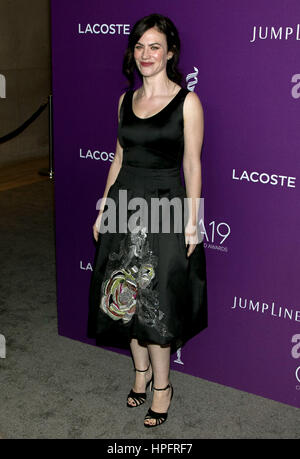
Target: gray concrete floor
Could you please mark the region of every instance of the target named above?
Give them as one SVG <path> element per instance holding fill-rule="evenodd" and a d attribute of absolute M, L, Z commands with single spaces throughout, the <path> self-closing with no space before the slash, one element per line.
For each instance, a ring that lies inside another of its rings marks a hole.
<path fill-rule="evenodd" d="M 1 254 L 0 332 L 7 337 L 7 357 L 0 360 L 1 407 L 0 414 L 0 439 L 37 439 L 41 438 L 60 439 L 102 439 L 244 439 L 248 438 L 287 439 L 300 439 L 300 422 L 299 409 L 171 370 L 170 378 L 174 386 L 174 394 L 167 422 L 162 426 L 152 429 L 144 429 L 143 418 L 151 402 L 151 397 L 143 406 L 133 409 L 126 408 L 126 397 L 132 384 L 134 375 L 130 358 L 122 355 L 59 336 L 57 332 L 57 320 L 53 206 L 53 182 L 45 181 L 1 192 L 1 226 L 0 230 Z"/>

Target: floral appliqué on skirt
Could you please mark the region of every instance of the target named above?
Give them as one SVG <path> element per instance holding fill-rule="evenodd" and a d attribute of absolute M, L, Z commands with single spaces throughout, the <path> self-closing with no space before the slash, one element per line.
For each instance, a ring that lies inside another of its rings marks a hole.
<path fill-rule="evenodd" d="M 156 327 L 162 336 L 167 336 L 167 328 L 163 323 L 164 313 L 160 310 L 159 305 L 158 290 L 153 288 L 153 280 L 155 277 L 158 264 L 158 258 L 149 247 L 147 236 L 146 227 L 138 226 L 135 231 L 129 232 L 120 243 L 119 251 L 110 253 L 101 290 L 100 308 L 104 312 L 113 320 L 122 320 L 124 324 L 129 323 L 135 314 L 140 322 L 144 325 L 152 327 Z"/>

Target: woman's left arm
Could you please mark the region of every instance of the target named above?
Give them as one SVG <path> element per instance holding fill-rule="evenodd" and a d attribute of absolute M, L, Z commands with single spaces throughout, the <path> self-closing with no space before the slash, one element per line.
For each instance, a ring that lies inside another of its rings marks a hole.
<path fill-rule="evenodd" d="M 183 166 L 186 189 L 186 193 L 188 200 L 188 206 L 189 216 L 188 221 L 185 227 L 185 237 L 186 245 L 189 245 L 187 256 L 190 256 L 196 247 L 197 229 L 197 222 L 202 185 L 201 164 L 201 154 L 204 132 L 204 117 L 202 104 L 197 94 L 192 92 L 186 96 L 183 108 L 184 128 L 184 147 Z"/>

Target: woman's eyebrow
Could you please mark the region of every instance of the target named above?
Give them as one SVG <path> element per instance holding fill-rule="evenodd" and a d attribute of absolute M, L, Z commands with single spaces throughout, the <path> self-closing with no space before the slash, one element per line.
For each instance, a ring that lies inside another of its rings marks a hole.
<path fill-rule="evenodd" d="M 149 46 L 156 45 L 160 45 L 160 43 L 157 42 L 149 44 Z M 138 42 L 135 44 L 139 44 L 143 46 L 144 46 L 142 43 Z"/>

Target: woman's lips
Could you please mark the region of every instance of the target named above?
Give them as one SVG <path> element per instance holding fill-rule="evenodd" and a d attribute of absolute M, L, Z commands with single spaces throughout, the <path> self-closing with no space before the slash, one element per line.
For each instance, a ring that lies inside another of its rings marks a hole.
<path fill-rule="evenodd" d="M 141 65 L 144 66 L 149 66 L 153 64 L 154 63 L 147 63 L 149 62 L 145 63 L 147 62 L 141 62 Z"/>

